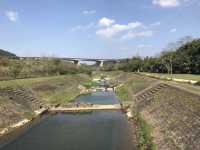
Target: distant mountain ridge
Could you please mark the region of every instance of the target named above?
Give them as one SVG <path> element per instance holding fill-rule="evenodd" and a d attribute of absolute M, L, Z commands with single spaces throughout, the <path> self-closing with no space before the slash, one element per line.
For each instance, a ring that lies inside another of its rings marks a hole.
<path fill-rule="evenodd" d="M 16 54 L 10 52 L 2 49 L 0 49 L 0 57 L 17 57 Z"/>

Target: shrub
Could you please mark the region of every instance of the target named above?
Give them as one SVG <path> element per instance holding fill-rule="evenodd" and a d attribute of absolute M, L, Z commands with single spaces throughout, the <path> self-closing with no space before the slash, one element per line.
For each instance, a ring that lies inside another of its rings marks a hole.
<path fill-rule="evenodd" d="M 23 68 L 23 63 L 18 61 L 13 61 L 9 67 L 9 70 L 12 77 L 14 78 L 18 77 L 18 76 Z"/>

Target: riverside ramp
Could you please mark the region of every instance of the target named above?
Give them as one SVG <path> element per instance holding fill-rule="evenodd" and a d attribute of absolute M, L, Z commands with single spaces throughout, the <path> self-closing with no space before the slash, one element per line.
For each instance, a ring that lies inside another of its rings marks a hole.
<path fill-rule="evenodd" d="M 68 112 L 79 111 L 83 111 L 98 110 L 121 110 L 121 105 L 119 104 L 114 104 L 112 105 L 95 105 L 89 106 L 83 107 L 85 106 L 77 107 L 58 107 L 52 108 L 48 111 L 55 112 Z"/>

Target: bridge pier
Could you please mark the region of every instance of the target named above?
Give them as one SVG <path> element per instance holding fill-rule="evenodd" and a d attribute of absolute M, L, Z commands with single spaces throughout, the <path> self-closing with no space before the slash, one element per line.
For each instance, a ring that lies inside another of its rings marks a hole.
<path fill-rule="evenodd" d="M 104 61 L 102 60 L 100 61 L 96 61 L 97 67 L 98 65 L 101 69 L 103 67 L 104 63 Z"/>
<path fill-rule="evenodd" d="M 73 61 L 74 63 L 77 67 L 80 66 L 80 60 L 75 60 Z"/>

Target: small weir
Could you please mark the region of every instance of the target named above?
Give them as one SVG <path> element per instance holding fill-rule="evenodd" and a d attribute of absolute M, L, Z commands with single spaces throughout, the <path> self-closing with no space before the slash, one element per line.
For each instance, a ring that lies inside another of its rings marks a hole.
<path fill-rule="evenodd" d="M 0 149 L 3 150 L 132 150 L 136 148 L 132 141 L 131 129 L 127 119 L 126 115 L 121 112 L 121 107 L 114 93 L 112 92 L 95 92 L 91 94 L 79 97 L 74 101 L 82 103 L 89 103 L 92 105 L 89 107 L 69 108 L 63 107 L 53 108 L 49 111 L 58 112 L 52 115 L 48 115 L 24 131 L 20 134 L 15 139 L 11 141 Z M 68 113 L 76 109 L 83 110 L 92 110 L 88 112 L 87 111 L 72 113 Z"/>

